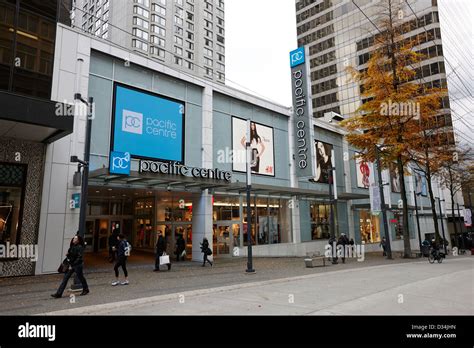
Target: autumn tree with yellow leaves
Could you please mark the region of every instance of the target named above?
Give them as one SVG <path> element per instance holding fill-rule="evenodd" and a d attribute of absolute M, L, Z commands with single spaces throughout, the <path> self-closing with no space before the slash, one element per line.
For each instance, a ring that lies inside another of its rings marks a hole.
<path fill-rule="evenodd" d="M 379 154 L 382 168 L 389 168 L 391 164 L 395 162 L 398 169 L 403 213 L 403 225 L 404 257 L 411 257 L 408 216 L 408 198 L 405 177 L 408 173 L 407 165 L 413 158 L 413 152 L 420 153 L 419 140 L 427 132 L 426 127 L 432 117 L 440 108 L 440 99 L 446 91 L 439 88 L 424 89 L 417 80 L 416 68 L 424 57 L 415 51 L 416 42 L 402 37 L 406 29 L 400 15 L 401 6 L 399 1 L 385 0 L 380 12 L 381 19 L 377 25 L 378 33 L 375 37 L 375 44 L 368 63 L 368 70 L 359 71 L 354 68 L 349 69 L 352 78 L 360 83 L 363 88 L 363 95 L 364 101 L 354 116 L 348 118 L 340 124 L 348 130 L 347 141 L 356 148 L 363 149 L 362 160 L 374 162 L 377 156 L 376 145 L 380 148 Z"/>

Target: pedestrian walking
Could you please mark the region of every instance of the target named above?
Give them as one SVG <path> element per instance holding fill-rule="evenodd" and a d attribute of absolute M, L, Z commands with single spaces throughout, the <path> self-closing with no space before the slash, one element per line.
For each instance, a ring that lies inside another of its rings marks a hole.
<path fill-rule="evenodd" d="M 335 237 L 333 236 L 331 236 L 328 241 L 329 246 L 330 244 L 331 250 L 331 254 L 332 264 L 338 264 L 338 259 L 337 255 L 336 242 L 337 242 Z"/>
<path fill-rule="evenodd" d="M 179 234 L 178 237 L 176 244 L 177 245 L 176 248 L 177 261 L 181 261 L 179 260 L 185 261 L 185 255 L 186 257 L 185 248 L 185 244 L 186 244 L 182 234 Z"/>
<path fill-rule="evenodd" d="M 72 244 L 68 251 L 66 255 L 67 261 L 69 265 L 69 268 L 64 275 L 62 282 L 55 294 L 50 295 L 54 298 L 61 298 L 70 277 L 75 273 L 79 280 L 82 285 L 83 292 L 79 295 L 82 296 L 86 295 L 90 292 L 88 286 L 87 282 L 83 274 L 83 266 L 84 241 L 82 237 L 77 234 L 73 239 Z"/>
<path fill-rule="evenodd" d="M 108 239 L 109 245 L 109 262 L 111 263 L 115 262 L 116 258 L 116 250 L 115 250 L 118 244 L 118 238 L 117 238 L 120 233 L 120 230 L 117 228 L 113 230 L 113 231 L 109 237 L 109 241 Z"/>
<path fill-rule="evenodd" d="M 346 249 L 346 245 L 349 245 L 349 240 L 346 235 L 345 233 L 341 233 L 340 237 L 338 238 L 337 245 L 341 245 L 342 247 L 343 254 L 342 255 L 342 262 L 345 263 Z"/>
<path fill-rule="evenodd" d="M 123 285 L 129 285 L 128 276 L 128 272 L 126 266 L 127 259 L 129 255 L 130 249 L 130 245 L 126 239 L 124 234 L 120 233 L 117 238 L 118 242 L 116 247 L 114 248 L 117 254 L 117 260 L 114 267 L 115 274 L 116 280 L 112 282 L 112 286 L 116 286 L 120 284 Z M 119 279 L 119 270 L 120 266 L 122 268 L 124 275 L 124 281 L 120 282 Z"/>
<path fill-rule="evenodd" d="M 387 256 L 386 250 L 387 244 L 386 238 L 384 237 L 383 237 L 380 243 L 381 248 L 382 246 L 383 252 L 383 256 Z"/>
<path fill-rule="evenodd" d="M 201 250 L 204 255 L 203 259 L 203 263 L 202 267 L 205 267 L 206 262 L 208 262 L 211 266 L 211 268 L 213 264 L 208 258 L 209 255 L 212 255 L 212 251 L 209 247 L 209 243 L 207 239 L 208 238 L 204 238 L 202 243 L 200 243 L 201 245 Z"/>
<path fill-rule="evenodd" d="M 157 272 L 159 271 L 160 263 L 160 257 L 165 255 L 166 249 L 166 242 L 164 237 L 163 236 L 161 231 L 158 231 L 158 238 L 156 244 L 156 250 L 155 267 L 154 271 Z M 168 270 L 172 269 L 171 268 L 171 263 L 167 263 Z"/>

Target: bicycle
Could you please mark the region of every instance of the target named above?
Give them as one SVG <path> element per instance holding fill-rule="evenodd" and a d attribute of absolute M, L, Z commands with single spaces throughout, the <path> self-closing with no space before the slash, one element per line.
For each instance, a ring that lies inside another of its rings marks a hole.
<path fill-rule="evenodd" d="M 445 257 L 445 254 L 436 249 L 430 248 L 430 252 L 428 258 L 429 263 L 432 264 L 436 261 L 439 263 L 443 263 L 442 262 Z"/>

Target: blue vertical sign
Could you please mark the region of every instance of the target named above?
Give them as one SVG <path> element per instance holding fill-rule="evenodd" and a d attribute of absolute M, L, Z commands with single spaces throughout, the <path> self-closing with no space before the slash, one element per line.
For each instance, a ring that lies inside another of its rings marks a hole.
<path fill-rule="evenodd" d="M 74 209 L 80 208 L 80 193 L 73 193 L 72 196 L 70 204 L 70 206 L 73 210 Z"/>
<path fill-rule="evenodd" d="M 290 64 L 291 68 L 293 68 L 302 64 L 305 63 L 305 50 L 304 46 L 302 46 L 297 49 L 290 52 Z"/>

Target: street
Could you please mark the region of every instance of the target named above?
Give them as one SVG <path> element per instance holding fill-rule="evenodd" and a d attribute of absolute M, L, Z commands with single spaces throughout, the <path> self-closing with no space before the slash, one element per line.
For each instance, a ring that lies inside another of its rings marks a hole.
<path fill-rule="evenodd" d="M 161 295 L 55 311 L 46 314 L 59 315 L 199 315 L 204 314 L 209 315 L 474 315 L 474 260 L 470 257 L 448 258 L 441 264 L 429 264 L 426 259 L 407 263 L 397 263 L 345 269 L 341 267 L 330 271 L 284 278 L 242 283 L 238 284 L 170 293 Z M 126 291 L 134 291 L 132 284 Z"/>

